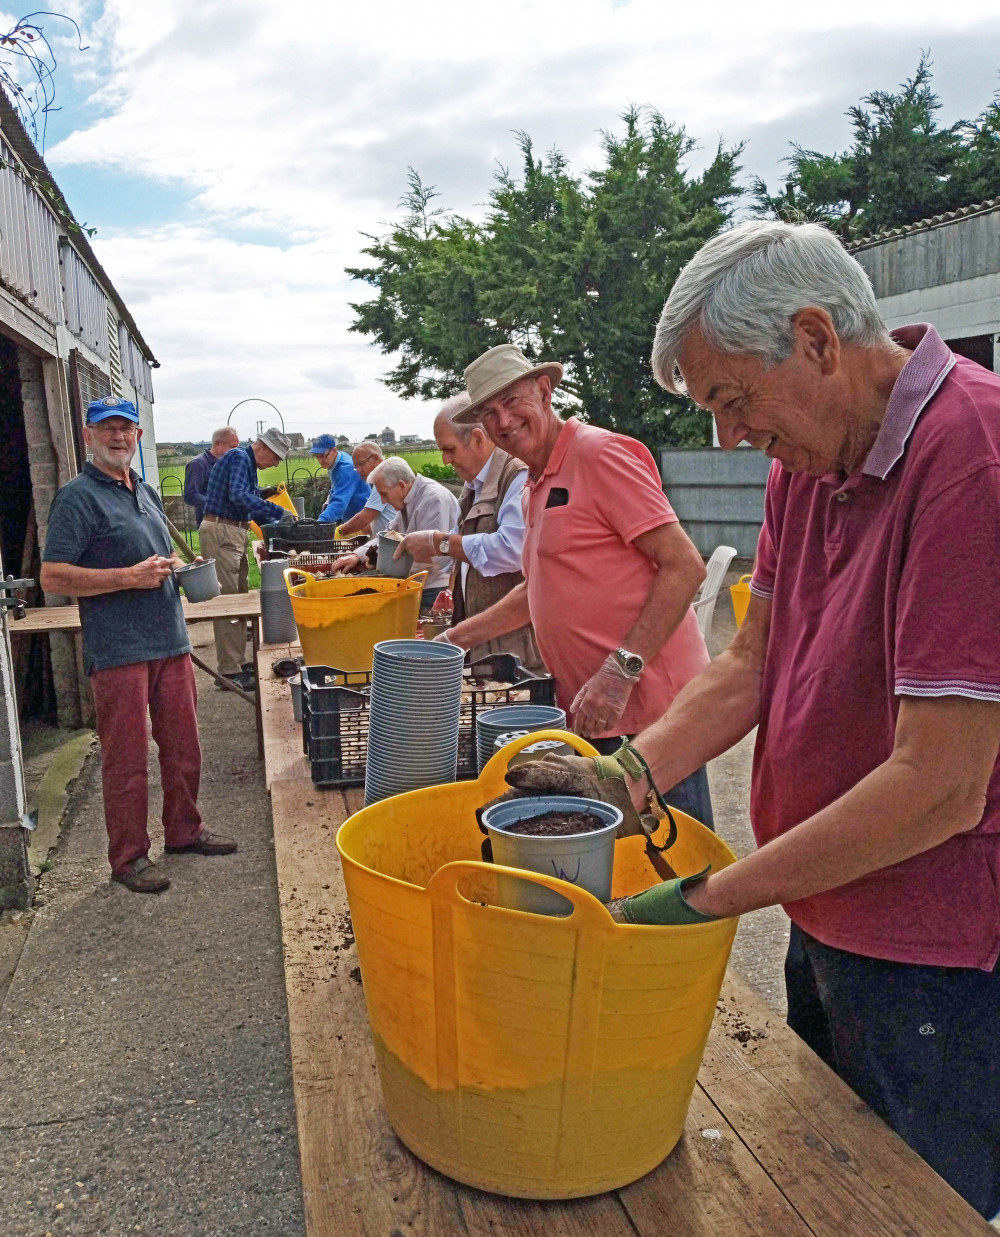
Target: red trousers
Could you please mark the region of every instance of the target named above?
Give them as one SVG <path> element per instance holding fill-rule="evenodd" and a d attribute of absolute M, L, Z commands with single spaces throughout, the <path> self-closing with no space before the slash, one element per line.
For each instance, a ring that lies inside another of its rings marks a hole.
<path fill-rule="evenodd" d="M 150 843 L 147 827 L 148 803 L 148 745 L 146 716 L 148 710 L 159 755 L 163 801 L 162 819 L 166 844 L 182 846 L 196 840 L 203 828 L 197 804 L 201 767 L 201 755 L 197 717 L 197 695 L 192 663 L 188 654 L 174 657 L 131 664 L 93 672 L 91 680 L 96 705 L 97 728 L 102 750 L 103 797 L 111 868 L 115 873 L 134 859 L 147 855 Z"/>

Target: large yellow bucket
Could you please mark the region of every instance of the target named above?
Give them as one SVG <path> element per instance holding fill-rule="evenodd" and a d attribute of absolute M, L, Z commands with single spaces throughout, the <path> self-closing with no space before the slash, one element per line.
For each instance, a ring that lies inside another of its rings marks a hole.
<path fill-rule="evenodd" d="M 730 586 L 731 595 L 737 628 L 742 625 L 749 605 L 751 594 L 749 583 L 752 577 L 749 573 L 740 577 L 737 584 Z"/>
<path fill-rule="evenodd" d="M 304 657 L 307 665 L 325 665 L 346 671 L 371 671 L 373 662 L 373 646 L 379 641 L 400 638 L 413 638 L 416 634 L 422 590 L 427 574 L 422 572 L 403 580 L 374 577 L 347 577 L 320 579 L 298 568 L 286 568 L 284 575 Z M 301 583 L 292 583 L 296 577 L 301 577 Z"/>
<path fill-rule="evenodd" d="M 738 922 L 734 918 L 688 927 L 619 926 L 593 896 L 561 880 L 482 863 L 475 809 L 507 789 L 503 776 L 510 756 L 543 738 L 558 738 L 591 756 L 595 750 L 576 736 L 557 731 L 528 734 L 495 754 L 478 780 L 414 791 L 365 808 L 346 821 L 337 834 L 386 1110 L 397 1135 L 416 1155 L 452 1178 L 488 1191 L 539 1199 L 581 1197 L 623 1186 L 651 1170 L 669 1154 L 681 1135 Z M 668 860 L 681 875 L 728 866 L 736 858 L 721 839 L 688 816 L 675 812 L 679 833 Z M 497 874 L 534 881 L 566 896 L 568 917 L 558 919 L 497 906 Z M 640 837 L 616 842 L 614 896 L 638 892 L 658 882 Z"/>

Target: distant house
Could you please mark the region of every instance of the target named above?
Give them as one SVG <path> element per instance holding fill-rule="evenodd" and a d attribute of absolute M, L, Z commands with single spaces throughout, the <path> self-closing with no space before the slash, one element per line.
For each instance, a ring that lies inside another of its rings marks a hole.
<path fill-rule="evenodd" d="M 302 433 L 294 432 L 290 432 L 288 435 L 292 449 L 302 449 L 305 445 L 305 439 Z"/>
<path fill-rule="evenodd" d="M 382 446 L 391 446 L 395 444 L 396 440 L 396 436 L 394 430 L 390 427 L 385 427 L 379 436 Z"/>
<path fill-rule="evenodd" d="M 87 458 L 82 429 L 86 406 L 94 399 L 117 394 L 136 403 L 143 435 L 132 467 L 155 487 L 158 481 L 151 370 L 158 365 L 128 308 L 107 275 L 6 95 L 0 90 L 0 370 L 5 376 L 0 393 L 0 411 L 4 428 L 0 467 L 0 551 L 3 572 L 38 579 L 50 508 L 57 490 L 79 472 Z M 49 636 L 51 655 L 19 659 L 15 684 L 22 701 L 55 699 L 60 725 L 79 726 L 92 720 L 92 700 L 70 635 Z M 44 602 L 40 588 L 28 596 L 32 605 Z"/>
<path fill-rule="evenodd" d="M 350 439 L 345 435 L 342 434 L 337 436 L 337 446 L 343 448 L 352 445 Z"/>
<path fill-rule="evenodd" d="M 420 435 L 414 434 L 410 434 L 408 435 L 402 435 L 399 440 L 400 445 L 410 445 L 419 444 L 422 440 Z"/>

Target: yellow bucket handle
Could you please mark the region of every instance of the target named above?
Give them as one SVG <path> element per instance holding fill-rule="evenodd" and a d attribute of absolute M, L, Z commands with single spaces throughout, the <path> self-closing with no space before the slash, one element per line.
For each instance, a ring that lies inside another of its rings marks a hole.
<path fill-rule="evenodd" d="M 305 585 L 316 580 L 314 575 L 300 568 L 289 566 L 284 569 L 283 574 L 286 585 L 286 589 L 291 595 L 294 589 L 300 588 Z M 304 577 L 300 583 L 293 584 L 291 577 L 297 576 Z"/>
<path fill-rule="evenodd" d="M 551 889 L 572 904 L 570 915 L 555 917 L 555 922 L 567 923 L 571 921 L 574 931 L 583 926 L 605 930 L 614 923 L 606 907 L 590 893 L 568 882 L 529 870 L 476 861 L 455 861 L 443 865 L 434 872 L 426 886 L 427 895 L 433 900 L 453 905 L 470 905 L 471 901 L 460 892 L 458 885 L 463 877 L 481 878 L 486 874 L 500 874 L 507 877 L 524 880 Z M 511 913 L 540 914 L 532 911 L 515 911 Z M 550 922 L 553 916 L 543 915 Z"/>
<path fill-rule="evenodd" d="M 749 573 L 740 577 L 738 584 L 742 585 L 745 583 L 749 583 L 752 579 L 752 573 Z"/>
<path fill-rule="evenodd" d="M 556 740 L 566 743 L 574 748 L 579 755 L 593 757 L 599 756 L 599 752 L 582 737 L 567 731 L 556 729 L 547 729 L 529 733 L 514 740 L 497 751 L 488 761 L 479 777 L 480 782 L 490 781 L 497 782 L 502 781 L 502 775 L 506 772 L 510 759 L 525 748 L 543 740 Z"/>
<path fill-rule="evenodd" d="M 419 582 L 422 589 L 429 575 L 429 571 L 425 569 L 411 575 L 406 578 L 405 583 L 409 584 L 420 581 Z"/>

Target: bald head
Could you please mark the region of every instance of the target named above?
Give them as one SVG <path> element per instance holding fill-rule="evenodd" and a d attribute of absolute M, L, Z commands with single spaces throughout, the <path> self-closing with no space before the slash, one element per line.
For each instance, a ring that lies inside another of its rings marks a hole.
<path fill-rule="evenodd" d="M 352 461 L 356 469 L 363 479 L 370 480 L 370 475 L 383 459 L 383 454 L 380 446 L 372 441 L 366 441 L 357 445 L 352 452 Z"/>

